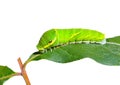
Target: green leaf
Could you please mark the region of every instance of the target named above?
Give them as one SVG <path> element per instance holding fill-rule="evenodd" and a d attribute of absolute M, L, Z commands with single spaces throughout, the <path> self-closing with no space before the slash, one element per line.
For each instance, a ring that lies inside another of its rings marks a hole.
<path fill-rule="evenodd" d="M 120 36 L 118 36 L 111 38 L 107 38 L 107 42 L 119 43 L 120 45 Z"/>
<path fill-rule="evenodd" d="M 16 74 L 16 73 L 6 66 L 0 66 L 0 85 L 3 85 L 4 82 Z"/>
<path fill-rule="evenodd" d="M 41 59 L 45 59 L 50 60 L 55 62 L 64 63 L 71 62 L 77 60 L 79 60 L 85 58 L 91 58 L 98 62 L 102 64 L 109 65 L 120 65 L 120 45 L 111 43 L 107 43 L 103 45 L 101 44 L 67 44 L 69 45 L 59 47 L 51 50 L 48 50 L 48 51 L 44 53 L 36 52 L 31 55 L 27 62 L 27 63 L 31 61 L 36 61 Z"/>

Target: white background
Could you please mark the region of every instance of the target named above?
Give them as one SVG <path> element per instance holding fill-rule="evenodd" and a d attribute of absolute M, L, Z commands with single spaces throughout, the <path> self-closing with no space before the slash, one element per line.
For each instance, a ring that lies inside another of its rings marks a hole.
<path fill-rule="evenodd" d="M 118 35 L 120 35 L 120 30 L 119 32 L 120 24 L 120 4 L 119 0 L 37 0 L 39 1 L 33 0 L 0 0 L 0 65 L 6 65 L 13 69 L 14 70 L 19 72 L 20 70 L 17 62 L 17 58 L 20 56 L 23 62 L 34 52 L 37 51 L 36 46 L 38 42 L 41 35 L 47 30 L 53 28 L 58 28 L 79 27 L 86 28 L 95 29 L 102 32 L 106 34 L 106 37 L 110 37 Z M 110 66 L 102 65 L 90 59 L 83 59 L 81 60 L 65 64 L 56 63 L 51 61 L 43 60 L 29 63 L 26 69 L 32 85 L 120 85 L 120 67 L 118 66 Z M 18 75 L 18 77 L 14 77 L 7 81 L 4 85 L 25 85 L 25 83 L 21 76 L 20 78 Z"/>

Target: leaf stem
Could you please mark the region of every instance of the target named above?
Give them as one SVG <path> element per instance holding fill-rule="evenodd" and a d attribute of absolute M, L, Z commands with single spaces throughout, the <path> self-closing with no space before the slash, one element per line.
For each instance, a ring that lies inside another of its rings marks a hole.
<path fill-rule="evenodd" d="M 20 67 L 21 71 L 21 75 L 22 75 L 26 83 L 26 85 L 31 85 L 31 84 L 28 77 L 25 69 L 23 64 L 22 63 L 21 58 L 18 58 L 18 63 Z"/>

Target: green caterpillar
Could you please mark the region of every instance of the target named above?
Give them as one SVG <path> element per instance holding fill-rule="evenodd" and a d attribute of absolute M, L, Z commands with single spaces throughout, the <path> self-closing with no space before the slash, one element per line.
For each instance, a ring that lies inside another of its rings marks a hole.
<path fill-rule="evenodd" d="M 46 49 L 49 49 L 53 47 L 65 44 L 72 43 L 76 43 L 87 42 L 102 43 L 105 39 L 105 35 L 102 33 L 94 30 L 86 29 L 78 28 L 72 29 L 72 28 L 70 29 L 52 29 L 45 32 L 40 39 L 40 40 L 37 46 L 38 50 L 43 51 Z"/>

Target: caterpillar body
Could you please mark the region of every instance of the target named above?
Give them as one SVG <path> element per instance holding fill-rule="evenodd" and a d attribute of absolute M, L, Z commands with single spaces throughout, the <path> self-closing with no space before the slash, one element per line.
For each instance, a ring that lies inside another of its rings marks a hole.
<path fill-rule="evenodd" d="M 69 28 L 71 29 L 52 29 L 45 32 L 40 39 L 39 43 L 37 45 L 38 50 L 43 51 L 46 49 L 51 49 L 49 48 L 56 47 L 62 45 L 76 43 L 80 43 L 82 42 L 87 43 L 91 42 L 89 43 L 100 43 L 102 44 L 103 43 L 104 45 L 105 41 L 105 35 L 103 33 L 93 30 L 88 29 L 76 28 L 72 29 L 74 28 Z"/>

